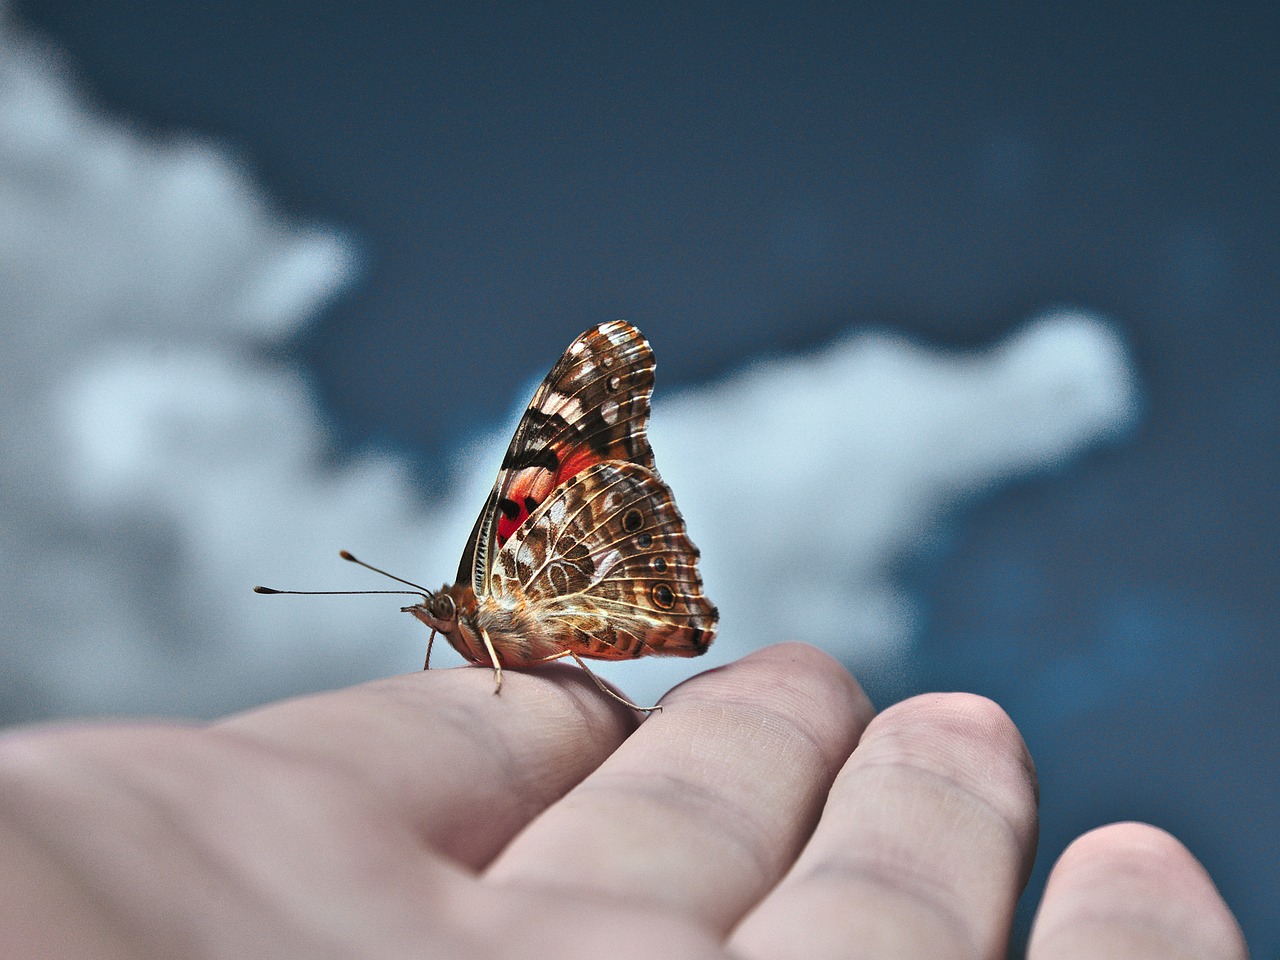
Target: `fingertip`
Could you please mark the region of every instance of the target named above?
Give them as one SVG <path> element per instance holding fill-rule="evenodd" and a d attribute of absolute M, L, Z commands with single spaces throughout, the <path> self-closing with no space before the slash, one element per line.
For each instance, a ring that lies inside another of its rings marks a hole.
<path fill-rule="evenodd" d="M 1087 864 L 1099 857 L 1121 856 L 1161 863 L 1176 862 L 1192 856 L 1176 837 L 1160 827 L 1140 821 L 1122 821 L 1094 828 L 1078 837 L 1066 848 L 1058 863 L 1069 868 L 1077 861 Z"/>
<path fill-rule="evenodd" d="M 1001 742 L 1022 744 L 1021 734 L 1005 710 L 995 701 L 983 695 L 965 692 L 936 692 L 916 695 L 893 705 L 885 710 L 882 715 L 886 721 L 903 713 L 912 713 L 931 726 Z"/>
<path fill-rule="evenodd" d="M 718 674 L 717 683 L 755 696 L 763 690 L 778 691 L 779 687 L 803 690 L 804 695 L 843 698 L 852 702 L 860 711 L 871 712 L 873 708 L 858 682 L 841 662 L 821 649 L 802 642 L 788 641 L 753 651 L 737 661 L 701 675 Z"/>
<path fill-rule="evenodd" d="M 1105 954 L 1109 944 L 1128 943 L 1134 957 L 1190 956 L 1242 960 L 1249 955 L 1238 923 L 1204 866 L 1175 836 L 1154 825 L 1138 822 L 1120 822 L 1093 829 L 1071 843 L 1053 866 L 1032 934 L 1032 953 L 1046 958 Z"/>
<path fill-rule="evenodd" d="M 1023 820 L 1029 812 L 1033 818 L 1027 826 L 1032 829 L 1039 796 L 1038 778 L 1033 759 L 1018 728 L 1005 710 L 995 701 L 982 695 L 964 692 L 918 694 L 888 708 L 876 718 L 868 732 L 869 738 L 883 730 L 892 731 L 891 748 L 909 759 L 914 756 L 927 763 L 941 763 L 954 769 L 957 775 L 980 782 L 1000 783 L 1017 808 L 1006 808 L 1006 814 L 1015 820 Z"/>
<path fill-rule="evenodd" d="M 808 730 L 812 740 L 823 748 L 833 775 L 843 762 L 874 715 L 874 707 L 856 680 L 838 660 L 814 646 L 797 642 L 785 642 L 754 651 L 738 660 L 695 676 L 672 690 L 663 700 L 665 706 L 686 708 L 696 704 L 731 702 L 788 718 L 793 723 Z M 671 710 L 673 721 L 679 711 Z"/>
<path fill-rule="evenodd" d="M 816 646 L 798 641 L 784 641 L 754 651 L 742 659 L 747 660 L 756 660 L 791 665 L 798 669 L 824 674 L 838 675 L 847 678 L 853 684 L 853 677 L 840 661 L 830 654 Z"/>

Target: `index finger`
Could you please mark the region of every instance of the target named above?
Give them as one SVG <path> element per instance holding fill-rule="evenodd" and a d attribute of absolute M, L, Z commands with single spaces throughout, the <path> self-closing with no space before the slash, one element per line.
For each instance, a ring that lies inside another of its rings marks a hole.
<path fill-rule="evenodd" d="M 491 670 L 472 667 L 433 670 L 388 678 L 337 691 L 297 698 L 229 717 L 210 728 L 271 750 L 279 750 L 326 765 L 334 775 L 354 778 L 380 795 L 434 850 L 474 869 L 484 866 L 529 821 L 597 767 L 636 727 L 633 713 L 602 695 L 579 670 L 550 664 L 530 672 L 507 671 L 500 696 L 495 696 Z"/>

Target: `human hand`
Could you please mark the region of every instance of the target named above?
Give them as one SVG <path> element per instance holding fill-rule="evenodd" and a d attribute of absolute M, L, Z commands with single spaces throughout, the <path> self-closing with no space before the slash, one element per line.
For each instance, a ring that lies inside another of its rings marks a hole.
<path fill-rule="evenodd" d="M 0 941 L 14 957 L 252 957 L 663 958 L 1004 958 L 1014 906 L 1033 859 L 1037 829 L 1035 772 L 1017 731 L 998 706 L 967 694 L 914 697 L 877 715 L 849 675 L 821 652 L 790 643 L 692 678 L 664 698 L 664 710 L 641 723 L 571 666 L 510 673 L 499 698 L 485 669 L 433 670 L 275 704 L 204 726 L 150 723 L 34 728 L 0 737 Z M 1204 870 L 1175 839 L 1151 827 L 1125 823 L 1096 830 L 1072 843 L 1053 870 L 1029 945 L 1030 958 L 1240 958 L 1248 955 L 1238 927 Z"/>

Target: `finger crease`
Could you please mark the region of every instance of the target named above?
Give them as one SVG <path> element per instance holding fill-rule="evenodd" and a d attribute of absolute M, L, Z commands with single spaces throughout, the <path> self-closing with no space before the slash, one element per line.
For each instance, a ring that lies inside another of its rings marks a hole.
<path fill-rule="evenodd" d="M 798 885 L 829 882 L 845 885 L 865 884 L 879 890 L 896 894 L 933 915 L 970 948 L 959 955 L 979 955 L 976 933 L 954 907 L 954 892 L 923 870 L 906 867 L 900 860 L 874 857 L 841 857 L 824 858 L 811 866 L 798 880 Z"/>

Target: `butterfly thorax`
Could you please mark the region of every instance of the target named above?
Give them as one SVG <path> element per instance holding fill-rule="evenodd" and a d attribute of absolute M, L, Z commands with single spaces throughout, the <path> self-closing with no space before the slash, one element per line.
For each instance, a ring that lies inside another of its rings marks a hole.
<path fill-rule="evenodd" d="M 520 596 L 486 596 L 478 599 L 470 585 L 453 584 L 445 586 L 424 603 L 403 608 L 429 627 L 442 635 L 459 654 L 473 663 L 491 664 L 491 660 L 480 631 L 486 632 L 503 665 L 524 666 L 539 662 L 563 649 L 539 621 L 533 606 Z"/>

